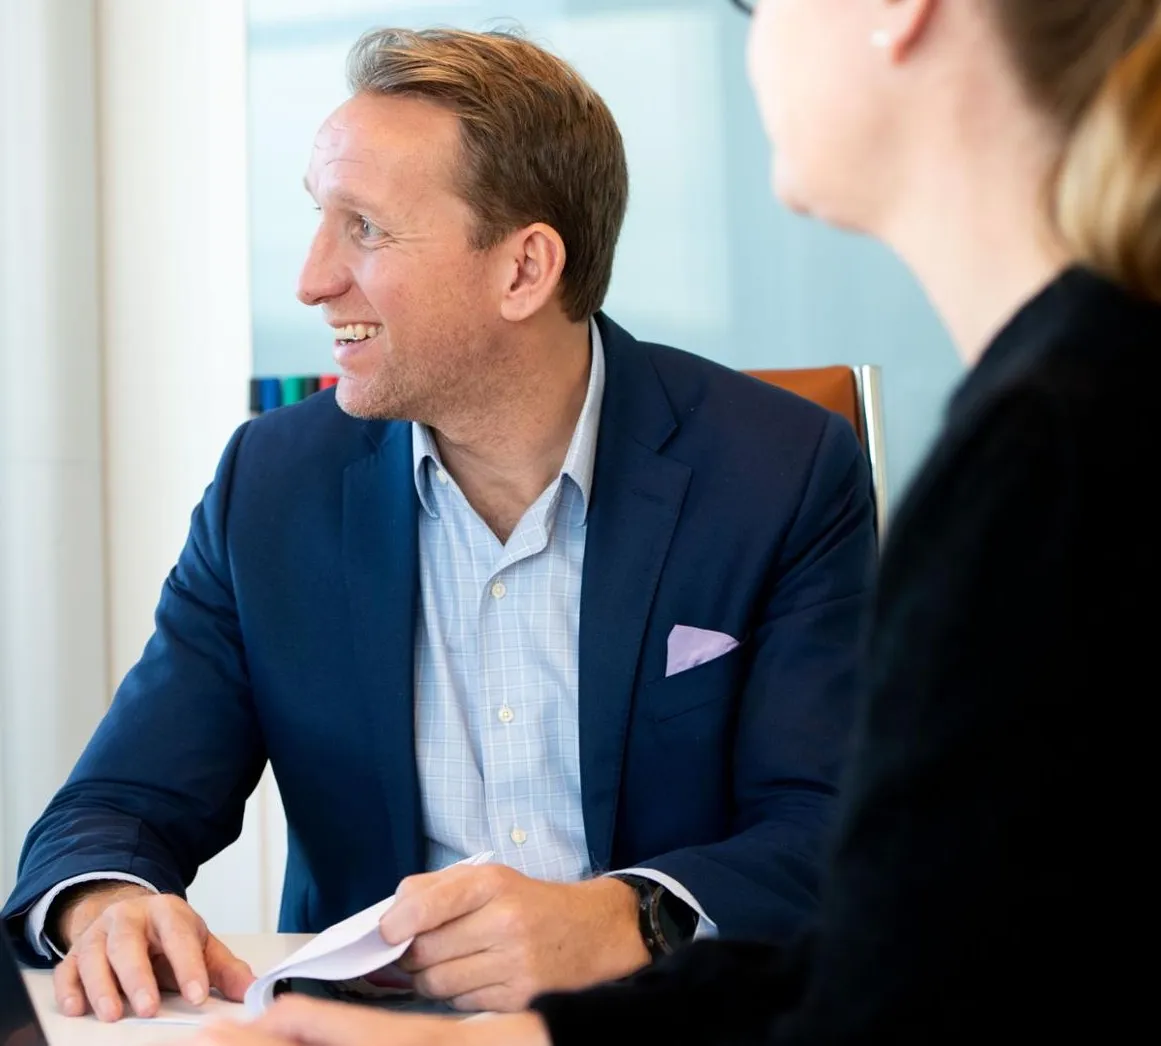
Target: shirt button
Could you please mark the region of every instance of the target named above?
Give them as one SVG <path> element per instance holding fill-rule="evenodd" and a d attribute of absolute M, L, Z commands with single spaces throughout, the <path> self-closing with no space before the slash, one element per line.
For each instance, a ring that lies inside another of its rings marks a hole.
<path fill-rule="evenodd" d="M 448 474 L 442 469 L 438 469 L 436 472 L 436 478 L 441 484 L 446 485 L 449 480 Z"/>
<path fill-rule="evenodd" d="M 523 845 L 527 840 L 527 834 L 523 829 L 516 827 L 511 831 L 510 836 L 512 842 L 519 846 Z"/>
<path fill-rule="evenodd" d="M 513 710 L 505 704 L 498 710 L 498 718 L 501 723 L 508 724 L 514 720 L 515 716 Z"/>
<path fill-rule="evenodd" d="M 507 592 L 506 586 L 500 581 L 496 581 L 491 588 L 491 593 L 494 598 L 498 600 L 504 598 Z"/>

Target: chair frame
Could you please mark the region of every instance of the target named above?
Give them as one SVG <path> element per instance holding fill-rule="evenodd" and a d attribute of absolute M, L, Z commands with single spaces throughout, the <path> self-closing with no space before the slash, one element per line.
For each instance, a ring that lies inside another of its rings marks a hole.
<path fill-rule="evenodd" d="M 886 477 L 886 452 L 883 411 L 881 368 L 875 365 L 858 365 L 851 368 L 855 379 L 862 420 L 866 451 L 872 472 L 878 537 L 881 544 L 885 536 L 888 518 L 888 499 Z"/>

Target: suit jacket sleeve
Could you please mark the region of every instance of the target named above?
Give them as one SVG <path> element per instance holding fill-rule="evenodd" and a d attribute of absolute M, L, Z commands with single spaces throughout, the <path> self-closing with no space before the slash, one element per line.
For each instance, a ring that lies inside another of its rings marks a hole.
<path fill-rule="evenodd" d="M 193 515 L 187 543 L 165 583 L 155 617 L 155 631 L 70 776 L 29 833 L 21 857 L 17 885 L 2 914 L 26 962 L 45 963 L 26 947 L 21 918 L 45 891 L 64 879 L 90 872 L 119 871 L 143 878 L 165 892 L 183 894 L 201 864 L 239 837 L 247 797 L 255 788 L 265 763 L 263 741 L 251 697 L 233 587 L 227 540 L 230 494 L 245 433 L 243 425 L 230 442 L 213 481 Z"/>
<path fill-rule="evenodd" d="M 819 877 L 840 774 L 846 758 L 858 683 L 857 677 L 876 558 L 872 497 L 867 462 L 850 426 L 836 417 L 829 420 L 818 443 L 803 496 L 780 553 L 765 608 L 750 639 L 750 666 L 741 698 L 733 751 L 735 810 L 729 836 L 722 841 L 683 849 L 641 863 L 672 876 L 690 891 L 724 936 L 783 942 L 791 941 L 816 909 Z"/>
<path fill-rule="evenodd" d="M 1069 609 L 1073 469 L 1067 466 L 1068 429 L 1035 406 L 1002 404 L 980 436 L 932 476 L 920 480 L 908 512 L 898 518 L 884 567 L 873 642 L 869 702 L 860 722 L 842 823 L 817 927 L 788 955 L 773 947 L 709 941 L 628 982 L 573 996 L 547 996 L 535 1004 L 547 1018 L 555 1046 L 599 1040 L 606 1046 L 638 1041 L 629 1028 L 674 1029 L 678 1041 L 797 1044 L 979 1042 L 1023 1026 L 1034 1039 L 1059 1039 L 1072 1018 L 1068 1002 L 1092 992 L 1094 964 L 1077 946 L 1077 917 L 1101 920 L 1103 912 L 1076 913 L 1072 905 L 1100 856 L 1087 857 L 1075 829 L 1077 790 L 1088 764 L 1083 751 L 1093 731 L 1089 705 L 1062 707 L 1070 661 L 1061 651 L 1076 608 Z"/>

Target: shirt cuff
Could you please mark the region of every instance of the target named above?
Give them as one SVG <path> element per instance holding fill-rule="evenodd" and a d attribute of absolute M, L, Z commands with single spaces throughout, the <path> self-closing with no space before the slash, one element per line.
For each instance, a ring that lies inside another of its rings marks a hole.
<path fill-rule="evenodd" d="M 102 871 L 97 871 L 76 876 L 61 882 L 45 893 L 28 912 L 25 924 L 25 932 L 28 943 L 37 953 L 46 958 L 63 958 L 64 954 L 48 936 L 44 931 L 49 910 L 54 900 L 65 890 L 73 886 L 87 882 L 110 881 L 122 881 L 139 885 L 155 893 L 159 892 L 156 887 L 141 878 L 125 873 Z"/>
<path fill-rule="evenodd" d="M 610 875 L 635 875 L 658 883 L 697 913 L 699 920 L 692 940 L 713 939 L 719 936 L 718 926 L 708 916 L 690 892 L 679 882 L 663 872 L 648 868 L 635 867 L 608 873 Z"/>

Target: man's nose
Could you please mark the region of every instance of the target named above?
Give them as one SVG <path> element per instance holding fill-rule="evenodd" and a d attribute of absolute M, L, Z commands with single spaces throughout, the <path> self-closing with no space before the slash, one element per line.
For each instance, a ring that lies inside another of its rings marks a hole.
<path fill-rule="evenodd" d="M 336 257 L 331 238 L 320 228 L 314 238 L 300 274 L 297 289 L 297 297 L 303 303 L 310 306 L 318 305 L 342 295 L 349 287 L 349 276 Z"/>

